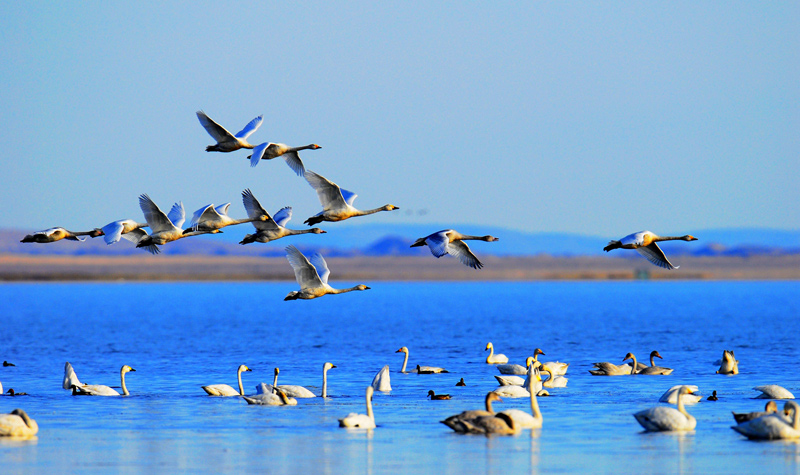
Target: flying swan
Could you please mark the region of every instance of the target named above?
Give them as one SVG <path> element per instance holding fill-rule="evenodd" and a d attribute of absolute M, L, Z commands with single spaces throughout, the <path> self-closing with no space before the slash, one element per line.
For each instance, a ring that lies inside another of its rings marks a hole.
<path fill-rule="evenodd" d="M 694 241 L 698 239 L 690 235 L 686 235 L 678 237 L 661 237 L 649 231 L 642 231 L 626 236 L 619 241 L 613 240 L 603 249 L 608 252 L 612 250 L 621 248 L 626 249 L 634 249 L 638 252 L 653 264 L 666 269 L 676 269 L 680 266 L 673 266 L 669 261 L 661 249 L 658 247 L 657 242 L 675 240 Z"/>

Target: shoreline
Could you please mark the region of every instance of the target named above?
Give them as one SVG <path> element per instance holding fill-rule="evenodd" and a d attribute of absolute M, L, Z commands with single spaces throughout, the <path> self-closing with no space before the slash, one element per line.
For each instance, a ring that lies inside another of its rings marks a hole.
<path fill-rule="evenodd" d="M 637 256 L 631 258 L 609 257 L 558 257 L 542 255 L 518 257 L 483 256 L 484 269 L 470 269 L 448 256 L 438 260 L 429 256 L 333 257 L 327 259 L 334 281 L 525 281 L 660 280 L 800 280 L 800 255 L 736 257 L 701 257 L 679 256 L 675 260 L 680 269 L 669 271 L 655 267 Z M 294 281 L 294 273 L 285 258 L 263 257 L 189 255 L 173 256 L 71 256 L 0 254 L 0 282 L 114 281 Z"/>

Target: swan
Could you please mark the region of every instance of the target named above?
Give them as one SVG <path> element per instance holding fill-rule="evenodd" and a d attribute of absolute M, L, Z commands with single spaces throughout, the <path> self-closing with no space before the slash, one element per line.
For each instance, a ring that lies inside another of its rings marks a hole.
<path fill-rule="evenodd" d="M 183 230 L 184 234 L 200 231 L 211 233 L 224 227 L 251 222 L 261 221 L 265 221 L 270 217 L 264 214 L 241 219 L 232 219 L 228 214 L 230 203 L 226 203 L 215 207 L 212 203 L 206 206 L 197 210 L 194 214 L 190 223 L 190 227 Z"/>
<path fill-rule="evenodd" d="M 548 363 L 544 363 L 539 370 L 540 372 L 544 372 L 548 373 L 548 379 L 542 382 L 542 386 L 548 388 L 562 388 L 567 386 L 568 378 L 554 374 Z"/>
<path fill-rule="evenodd" d="M 440 231 L 418 239 L 409 247 L 428 246 L 431 252 L 435 257 L 439 258 L 447 254 L 449 254 L 457 258 L 466 266 L 476 269 L 480 269 L 484 266 L 471 251 L 468 245 L 462 241 L 469 240 L 479 240 L 487 242 L 492 242 L 500 240 L 490 235 L 482 236 L 463 235 L 452 229 Z"/>
<path fill-rule="evenodd" d="M 85 241 L 86 238 L 81 236 L 87 236 L 96 237 L 101 235 L 101 231 L 97 229 L 91 231 L 81 232 L 73 232 L 61 227 L 54 227 L 42 231 L 38 231 L 32 234 L 27 235 L 19 242 L 24 243 L 49 243 L 58 241 L 64 239 L 76 241 Z"/>
<path fill-rule="evenodd" d="M 84 386 L 84 384 L 80 382 L 72 366 L 68 361 L 65 365 L 65 369 L 64 378 L 62 384 L 63 389 L 71 390 L 73 386 Z"/>
<path fill-rule="evenodd" d="M 279 406 L 290 405 L 292 406 L 297 405 L 297 400 L 288 396 L 282 389 L 278 388 L 275 393 L 270 392 L 248 396 L 243 396 L 243 399 L 250 405 L 262 405 Z"/>
<path fill-rule="evenodd" d="M 111 387 L 103 385 L 73 385 L 71 389 L 73 390 L 72 394 L 75 395 L 103 396 L 120 396 L 120 393 Z M 120 370 L 121 386 L 123 396 L 129 396 L 130 394 L 127 389 L 125 382 L 125 374 L 129 372 L 135 372 L 136 370 L 127 365 L 123 365 Z"/>
<path fill-rule="evenodd" d="M 661 249 L 658 247 L 657 242 L 675 240 L 694 241 L 698 239 L 690 235 L 686 235 L 678 237 L 661 237 L 649 231 L 642 231 L 626 236 L 619 241 L 613 240 L 603 249 L 608 252 L 614 249 L 622 248 L 625 249 L 634 249 L 637 251 L 654 265 L 667 269 L 676 269 L 680 266 L 673 266 L 669 261 Z"/>
<path fill-rule="evenodd" d="M 536 396 L 536 392 L 530 379 L 528 389 L 530 395 L 531 415 L 521 410 L 515 409 L 511 409 L 500 412 L 507 415 L 513 419 L 515 425 L 521 428 L 534 429 L 541 428 L 543 423 L 543 417 L 538 404 Z"/>
<path fill-rule="evenodd" d="M 391 392 L 390 373 L 389 366 L 385 365 L 375 376 L 370 386 L 375 390 L 383 392 Z"/>
<path fill-rule="evenodd" d="M 622 365 L 615 365 L 609 362 L 602 362 L 593 364 L 594 369 L 588 371 L 593 375 L 600 376 L 611 376 L 635 374 L 634 367 L 628 364 Z M 636 365 L 636 361 L 632 354 L 628 352 L 623 360 L 623 362 L 629 359 L 634 359 L 634 366 Z"/>
<path fill-rule="evenodd" d="M 305 387 L 296 385 L 277 385 L 277 379 L 280 371 L 279 368 L 275 368 L 273 384 L 269 385 L 262 383 L 257 387 L 257 394 L 274 392 L 273 388 L 277 388 L 283 390 L 288 397 L 299 398 L 312 398 L 317 396 Z M 323 364 L 323 380 L 321 397 L 327 397 L 327 370 L 337 367 L 331 363 L 327 362 Z"/>
<path fill-rule="evenodd" d="M 658 366 L 654 364 L 654 358 L 657 357 L 663 359 L 663 358 L 658 351 L 652 351 L 650 355 L 650 366 L 645 366 L 640 364 L 637 368 L 637 374 L 646 375 L 668 375 L 672 373 L 674 369 Z"/>
<path fill-rule="evenodd" d="M 684 404 L 695 404 L 701 401 L 702 396 L 694 394 L 699 390 L 697 385 L 675 385 L 663 393 L 659 400 L 661 402 L 672 404 L 677 404 L 678 396 L 682 387 L 688 388 L 689 392 L 680 396 L 681 400 Z"/>
<path fill-rule="evenodd" d="M 352 206 L 354 201 L 357 196 L 355 193 L 342 189 L 336 184 L 317 174 L 309 170 L 303 175 L 310 186 L 316 190 L 320 202 L 323 208 L 323 211 L 307 219 L 304 223 L 312 226 L 320 222 L 325 221 L 335 222 L 344 220 L 352 217 L 369 215 L 382 211 L 390 211 L 400 209 L 394 205 L 388 204 L 379 208 L 363 211 L 359 210 Z"/>
<path fill-rule="evenodd" d="M 502 376 L 496 375 L 494 377 L 498 382 L 500 386 L 524 386 L 526 379 L 519 376 L 513 375 L 506 375 Z"/>
<path fill-rule="evenodd" d="M 457 387 L 464 387 L 466 386 L 463 376 L 456 384 Z"/>
<path fill-rule="evenodd" d="M 503 401 L 496 393 L 489 393 L 486 398 L 487 410 L 491 414 L 478 414 L 473 417 L 461 417 L 469 412 L 480 413 L 484 411 L 468 411 L 457 416 L 452 416 L 444 421 L 440 421 L 458 433 L 502 434 L 515 434 L 519 432 L 520 428 L 509 415 L 502 413 L 495 414 L 491 409 L 491 401 Z"/>
<path fill-rule="evenodd" d="M 791 392 L 780 386 L 772 384 L 774 385 L 769 385 L 759 386 L 752 389 L 758 391 L 762 393 L 755 397 L 755 399 L 795 399 L 794 395 Z"/>
<path fill-rule="evenodd" d="M 723 353 L 722 359 L 720 363 L 720 368 L 716 372 L 716 374 L 730 374 L 735 375 L 739 373 L 738 366 L 739 361 L 735 359 L 734 351 L 724 350 Z"/>
<path fill-rule="evenodd" d="M 339 424 L 339 427 L 350 428 L 372 429 L 376 427 L 374 417 L 372 406 L 372 398 L 374 390 L 373 386 L 367 386 L 366 391 L 366 406 L 367 414 L 350 413 L 344 418 L 338 420 Z M 388 370 L 388 366 L 384 367 L 389 371 Z"/>
<path fill-rule="evenodd" d="M 449 373 L 446 369 L 440 367 L 424 366 L 417 365 L 417 367 L 407 372 L 410 373 L 427 374 L 444 373 Z M 403 364 L 400 373 L 407 373 L 406 369 L 409 356 L 409 351 L 407 347 L 403 346 L 395 352 L 398 353 L 405 353 Z"/>
<path fill-rule="evenodd" d="M 789 421 L 779 413 L 775 413 L 767 415 L 733 426 L 732 429 L 751 439 L 769 440 L 782 439 L 796 439 L 800 438 L 800 406 L 794 401 L 786 401 L 784 408 L 784 412 L 790 410 L 794 413 Z"/>
<path fill-rule="evenodd" d="M 0 415 L 0 437 L 23 438 L 33 438 L 38 432 L 38 426 L 36 422 L 28 416 L 24 410 L 20 409 L 14 409 L 8 414 Z"/>
<path fill-rule="evenodd" d="M 141 228 L 148 227 L 148 223 L 139 223 L 130 219 L 125 219 L 112 222 L 99 229 L 100 235 L 104 235 L 104 241 L 109 245 L 116 243 L 122 238 L 137 244 L 139 240 L 148 234 Z M 157 247 L 153 246 L 149 246 L 147 250 L 154 254 L 159 252 Z M 179 205 L 176 202 L 175 206 Z"/>
<path fill-rule="evenodd" d="M 318 253 L 311 254 L 310 259 L 305 256 L 295 247 L 291 245 L 285 248 L 287 254 L 287 258 L 294 271 L 296 279 L 301 288 L 301 291 L 291 291 L 283 300 L 311 299 L 323 296 L 327 294 L 339 294 L 354 291 L 361 291 L 371 289 L 367 286 L 362 284 L 350 288 L 340 289 L 334 289 L 328 283 L 328 279 L 330 271 L 323 257 Z"/>
<path fill-rule="evenodd" d="M 237 378 L 239 391 L 226 384 L 218 384 L 202 386 L 202 389 L 210 396 L 244 396 L 241 373 L 252 371 L 250 368 L 245 365 L 240 365 L 237 370 Z"/>
<path fill-rule="evenodd" d="M 464 419 L 472 419 L 480 416 L 493 415 L 495 414 L 492 405 L 492 401 L 501 401 L 501 398 L 496 393 L 490 392 L 485 396 L 485 410 L 472 410 L 464 411 L 458 414 L 451 416 L 440 422 L 446 425 L 455 431 L 459 432 L 462 427 L 459 422 Z"/>
<path fill-rule="evenodd" d="M 570 363 L 564 363 L 556 361 L 552 362 L 539 363 L 539 365 L 544 365 L 548 366 L 551 370 L 553 376 L 564 376 L 568 369 Z"/>
<path fill-rule="evenodd" d="M 503 364 L 508 362 L 508 358 L 503 354 L 499 354 L 495 355 L 493 345 L 490 341 L 486 346 L 485 351 L 489 349 L 490 353 L 488 357 L 487 355 L 486 362 L 488 364 Z"/>
<path fill-rule="evenodd" d="M 303 164 L 297 152 L 304 150 L 314 150 L 322 148 L 316 144 L 311 144 L 299 147 L 290 147 L 286 144 L 265 142 L 255 147 L 252 154 L 247 157 L 250 161 L 250 166 L 255 167 L 259 163 L 261 159 L 268 160 L 281 156 L 285 159 L 287 165 L 299 176 L 303 176 L 305 169 Z"/>
<path fill-rule="evenodd" d="M 201 124 L 211 137 L 218 142 L 214 145 L 210 145 L 206 147 L 206 152 L 230 152 L 238 150 L 242 148 L 253 149 L 255 146 L 247 142 L 247 138 L 260 127 L 263 120 L 263 114 L 250 121 L 241 131 L 234 135 L 218 124 L 206 115 L 204 111 L 201 110 L 196 112 L 197 117 Z"/>
<path fill-rule="evenodd" d="M 525 389 L 532 385 L 538 396 L 549 396 L 549 394 L 543 387 L 539 368 L 533 368 L 533 366 L 529 366 L 528 376 L 522 385 L 502 385 L 492 391 L 497 394 L 504 397 L 513 398 L 530 397 L 529 391 Z"/>
<path fill-rule="evenodd" d="M 528 368 L 535 362 L 535 357 L 531 356 L 526 358 L 526 365 L 524 366 L 516 364 L 499 364 L 495 366 L 501 374 L 506 375 L 524 375 L 528 373 Z M 520 385 L 522 384 L 520 381 Z"/>
<path fill-rule="evenodd" d="M 686 386 L 682 386 L 678 393 L 677 410 L 670 407 L 660 406 L 641 411 L 634 414 L 635 418 L 646 431 L 690 431 L 695 429 L 696 425 L 696 419 L 685 410 L 683 400 L 680 396 L 687 394 L 691 394 L 692 390 Z"/>
<path fill-rule="evenodd" d="M 773 400 L 766 402 L 765 411 L 760 411 L 745 413 L 740 413 L 732 412 L 734 418 L 737 424 L 740 424 L 778 411 L 777 403 Z"/>
<path fill-rule="evenodd" d="M 152 232 L 148 235 L 143 229 L 137 229 L 125 235 L 126 236 L 131 235 L 131 238 L 137 238 L 136 248 L 140 248 L 155 245 L 162 245 L 185 237 L 203 234 L 220 232 L 219 230 L 209 231 L 194 231 L 186 234 L 180 227 L 185 220 L 185 211 L 181 202 L 177 203 L 172 207 L 169 215 L 165 214 L 152 200 L 147 194 L 142 194 L 139 198 L 140 207 Z"/>
<path fill-rule="evenodd" d="M 433 390 L 429 390 L 427 394 L 431 399 L 432 400 L 448 400 L 452 397 L 448 394 L 440 394 L 436 395 Z"/>
<path fill-rule="evenodd" d="M 249 189 L 245 189 L 242 193 L 243 204 L 250 218 L 257 218 L 261 216 L 266 216 L 266 220 L 254 220 L 252 223 L 257 231 L 255 234 L 248 234 L 238 243 L 243 245 L 255 242 L 265 243 L 279 239 L 288 236 L 313 233 L 314 234 L 321 234 L 327 232 L 319 228 L 312 228 L 304 230 L 298 230 L 288 229 L 284 227 L 292 217 L 292 207 L 285 207 L 279 210 L 272 218 L 260 204 Z"/>

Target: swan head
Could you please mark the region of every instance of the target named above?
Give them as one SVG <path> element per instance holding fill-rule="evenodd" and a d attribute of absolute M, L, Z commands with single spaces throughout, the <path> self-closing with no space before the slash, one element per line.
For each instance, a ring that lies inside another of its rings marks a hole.
<path fill-rule="evenodd" d="M 786 401 L 784 405 L 784 411 L 783 411 L 786 416 L 789 416 L 791 412 L 794 412 L 796 415 L 799 409 L 800 411 L 800 406 L 794 401 Z"/>
<path fill-rule="evenodd" d="M 409 351 L 407 347 L 404 346 L 397 350 L 396 353 L 404 353 L 408 354 Z"/>
<path fill-rule="evenodd" d="M 664 358 L 659 354 L 659 352 L 655 350 L 650 353 L 650 357 L 656 357 L 662 359 Z"/>
<path fill-rule="evenodd" d="M 134 372 L 137 371 L 128 365 L 123 365 L 120 371 L 121 371 L 122 374 L 130 372 Z"/>
<path fill-rule="evenodd" d="M 280 372 L 279 368 L 276 367 L 274 370 L 274 374 L 275 376 L 279 375 Z"/>
<path fill-rule="evenodd" d="M 485 236 L 483 236 L 482 239 L 483 241 L 490 242 L 498 241 L 499 239 L 499 238 L 489 235 Z"/>
<path fill-rule="evenodd" d="M 777 412 L 777 403 L 773 400 L 770 401 L 765 404 L 765 411 L 769 413 L 776 412 Z"/>
<path fill-rule="evenodd" d="M 295 300 L 297 300 L 299 297 L 300 292 L 296 291 L 291 291 L 284 299 L 284 301 Z"/>
<path fill-rule="evenodd" d="M 267 215 L 262 215 L 258 217 L 257 220 L 262 221 L 267 221 L 270 217 Z"/>
<path fill-rule="evenodd" d="M 329 362 L 325 362 L 323 366 L 323 370 L 326 371 L 330 369 L 336 368 L 337 366 Z"/>
<path fill-rule="evenodd" d="M 625 355 L 625 356 L 622 361 L 624 362 L 625 361 L 629 359 L 633 360 L 635 358 L 633 354 L 629 352 Z"/>
<path fill-rule="evenodd" d="M 387 211 L 397 210 L 400 208 L 390 204 L 388 204 L 382 207 L 382 210 Z"/>
<path fill-rule="evenodd" d="M 90 237 L 94 238 L 97 237 L 105 235 L 103 230 L 99 228 L 95 228 L 95 229 L 91 231 Z"/>
<path fill-rule="evenodd" d="M 534 351 L 534 358 L 537 355 L 545 355 L 545 353 L 540 348 L 536 348 Z"/>
<path fill-rule="evenodd" d="M 489 392 L 486 397 L 486 402 L 502 402 L 502 398 L 496 393 L 492 392 Z"/>
<path fill-rule="evenodd" d="M 493 345 L 490 341 L 486 346 L 485 351 L 488 350 L 493 349 Z"/>
<path fill-rule="evenodd" d="M 362 290 L 367 290 L 371 289 L 371 288 L 365 285 L 361 284 L 355 287 L 357 288 L 355 289 L 359 290 L 364 291 Z"/>
<path fill-rule="evenodd" d="M 678 392 L 678 397 L 679 397 L 684 394 L 694 394 L 694 392 L 689 386 L 683 385 L 685 386 L 681 386 Z"/>
<path fill-rule="evenodd" d="M 681 238 L 681 239 L 685 241 L 695 241 L 699 239 L 695 237 L 690 235 L 686 235 Z"/>
<path fill-rule="evenodd" d="M 311 228 L 310 231 L 311 233 L 316 234 L 322 234 L 327 232 L 319 228 Z"/>
<path fill-rule="evenodd" d="M 237 372 L 242 373 L 240 372 L 252 371 L 248 366 L 244 365 L 240 365 L 238 368 Z"/>
<path fill-rule="evenodd" d="M 34 428 L 32 427 L 37 424 L 32 420 L 24 410 L 18 408 L 11 411 L 10 414 L 16 415 L 23 419 L 24 423 L 30 428 Z M 38 429 L 38 425 L 36 428 Z"/>
<path fill-rule="evenodd" d="M 313 150 L 319 149 L 322 147 L 316 144 L 312 144 L 308 147 Z"/>

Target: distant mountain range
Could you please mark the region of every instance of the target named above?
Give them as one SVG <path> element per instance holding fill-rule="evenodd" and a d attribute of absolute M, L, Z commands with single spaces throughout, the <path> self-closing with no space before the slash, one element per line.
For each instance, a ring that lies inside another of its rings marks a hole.
<path fill-rule="evenodd" d="M 446 227 L 433 225 L 372 224 L 356 225 L 339 223 L 326 226 L 328 233 L 320 235 L 304 235 L 282 239 L 268 244 L 239 245 L 238 241 L 247 233 L 253 232 L 251 226 L 226 227 L 222 234 L 195 237 L 180 240 L 162 247 L 164 254 L 236 255 L 283 256 L 285 246 L 293 244 L 302 249 L 313 249 L 330 256 L 355 256 L 416 255 L 429 252 L 426 248 L 409 248 L 415 239 Z M 733 256 L 800 254 L 800 230 L 745 229 L 711 229 L 692 232 L 700 241 L 691 243 L 667 242 L 660 244 L 668 255 Z M 500 238 L 498 242 L 488 243 L 476 242 L 470 246 L 480 255 L 515 256 L 546 254 L 556 256 L 588 256 L 605 254 L 602 249 L 611 238 L 617 239 L 623 236 L 590 236 L 568 233 L 531 233 L 496 227 L 461 225 L 452 227 L 464 233 L 489 234 Z M 126 255 L 143 252 L 124 240 L 108 247 L 101 238 L 89 239 L 85 242 L 62 241 L 49 244 L 21 244 L 20 239 L 31 231 L 0 230 L 0 253 L 48 255 Z"/>

